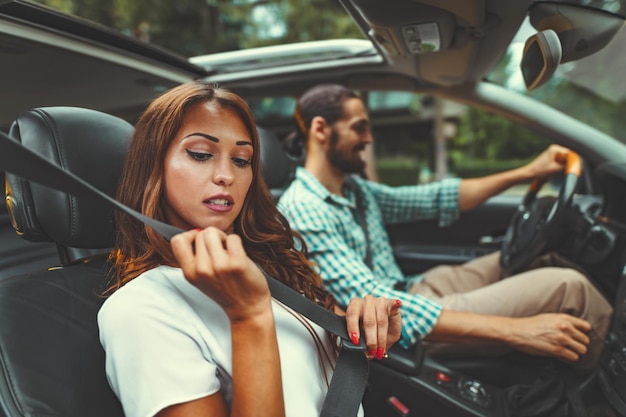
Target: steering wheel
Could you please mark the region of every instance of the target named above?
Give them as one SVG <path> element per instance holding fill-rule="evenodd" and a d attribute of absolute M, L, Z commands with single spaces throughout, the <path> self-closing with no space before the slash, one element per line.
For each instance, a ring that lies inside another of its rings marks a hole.
<path fill-rule="evenodd" d="M 580 177 L 582 165 L 580 156 L 570 150 L 566 157 L 565 177 L 558 196 L 554 199 L 537 199 L 537 194 L 547 179 L 535 179 L 531 184 L 522 202 L 513 216 L 505 234 L 501 250 L 500 264 L 504 271 L 510 274 L 518 272 L 541 254 L 550 238 L 562 223 L 566 209 L 570 205 Z"/>

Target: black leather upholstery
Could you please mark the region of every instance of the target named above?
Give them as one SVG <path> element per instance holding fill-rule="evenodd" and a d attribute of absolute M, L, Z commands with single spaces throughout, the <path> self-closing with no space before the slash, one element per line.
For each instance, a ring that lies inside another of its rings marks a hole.
<path fill-rule="evenodd" d="M 94 258 L 86 263 L 39 273 L 0 280 L 0 315 L 2 322 L 0 330 L 0 416 L 3 412 L 8 417 L 56 416 L 61 417 L 122 417 L 123 413 L 120 404 L 107 383 L 104 369 L 104 352 L 99 342 L 96 315 L 104 299 L 99 295 L 104 287 L 103 279 L 108 268 L 104 258 L 98 259 Z"/>
<path fill-rule="evenodd" d="M 42 416 L 75 417 L 123 417 L 121 406 L 108 385 L 104 369 L 104 352 L 98 340 L 97 312 L 104 299 L 101 295 L 107 283 L 108 267 L 105 254 L 51 270 L 0 280 L 0 413 L 9 417 Z M 49 158 L 110 195 L 114 193 L 133 127 L 124 120 L 99 112 L 77 108 L 55 107 L 34 109 L 21 114 L 11 128 L 10 134 L 16 139 Z M 106 249 L 113 244 L 113 209 L 96 201 L 81 199 L 11 176 L 8 180 L 9 202 L 23 237 L 57 242 L 60 248 L 86 248 L 86 254 L 95 249 Z"/>
<path fill-rule="evenodd" d="M 20 114 L 10 128 L 9 135 L 33 150 L 41 154 L 109 195 L 114 195 L 133 128 L 128 122 L 107 114 L 88 109 L 67 107 L 48 107 L 35 109 Z M 112 246 L 114 237 L 113 212 L 109 207 L 91 199 L 78 198 L 7 173 L 7 204 L 15 230 L 26 240 L 58 242 L 62 248 L 87 249 L 106 249 Z M 65 254 L 60 254 L 62 262 L 70 262 L 84 255 L 85 251 L 75 251 L 79 254 L 64 260 Z"/>

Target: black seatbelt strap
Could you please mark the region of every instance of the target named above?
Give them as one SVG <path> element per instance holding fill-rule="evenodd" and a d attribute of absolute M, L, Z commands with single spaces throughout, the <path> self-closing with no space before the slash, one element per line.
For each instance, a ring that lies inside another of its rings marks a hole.
<path fill-rule="evenodd" d="M 369 363 L 364 353 L 366 348 L 362 339 L 358 346 L 353 345 L 347 331 L 345 317 L 337 315 L 320 306 L 284 284 L 263 272 L 267 280 L 272 296 L 295 311 L 300 313 L 326 330 L 340 337 L 342 344 L 328 392 L 320 417 L 353 417 L 357 415 L 367 381 L 369 370 Z M 79 197 L 90 198 L 97 198 L 134 217 L 153 229 L 169 241 L 173 236 L 183 231 L 175 227 L 148 217 L 124 205 L 76 176 L 25 147 L 19 142 L 0 131 L 0 169 L 24 178 Z"/>
<path fill-rule="evenodd" d="M 345 186 L 353 192 L 355 197 L 356 213 L 356 219 L 365 236 L 366 250 L 366 255 L 364 261 L 368 268 L 373 271 L 373 265 L 369 234 L 366 217 L 366 210 L 364 198 L 362 191 L 354 179 L 350 175 L 346 175 L 344 182 Z"/>

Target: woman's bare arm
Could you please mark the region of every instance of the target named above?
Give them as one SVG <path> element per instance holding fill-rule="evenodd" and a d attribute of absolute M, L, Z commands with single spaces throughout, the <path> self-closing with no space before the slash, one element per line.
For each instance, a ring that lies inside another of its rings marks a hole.
<path fill-rule="evenodd" d="M 263 274 L 246 255 L 239 237 L 235 235 L 227 235 L 213 227 L 202 231 L 190 231 L 175 236 L 170 242 L 187 280 L 211 297 L 223 308 L 230 321 L 232 342 L 233 377 L 232 405 L 229 411 L 221 392 L 197 400 L 170 406 L 159 413 L 157 417 L 285 417 L 279 352 L 270 294 Z"/>

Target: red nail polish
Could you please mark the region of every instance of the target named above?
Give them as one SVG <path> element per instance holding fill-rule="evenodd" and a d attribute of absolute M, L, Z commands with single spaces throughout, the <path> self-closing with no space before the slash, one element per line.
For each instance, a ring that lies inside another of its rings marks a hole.
<path fill-rule="evenodd" d="M 396 307 L 400 307 L 402 304 L 401 300 L 397 299 L 396 298 L 395 303 Z"/>
<path fill-rule="evenodd" d="M 376 358 L 379 360 L 383 359 L 384 353 L 384 349 L 379 347 L 376 353 Z"/>
<path fill-rule="evenodd" d="M 199 228 L 195 228 L 194 230 L 198 232 L 200 232 L 204 229 Z"/>
<path fill-rule="evenodd" d="M 370 349 L 369 354 L 371 358 L 372 356 L 372 358 L 376 357 L 376 353 L 377 353 L 376 349 Z"/>
<path fill-rule="evenodd" d="M 358 345 L 359 343 L 359 337 L 358 333 L 354 332 L 353 331 L 350 335 L 352 343 L 355 345 Z"/>

